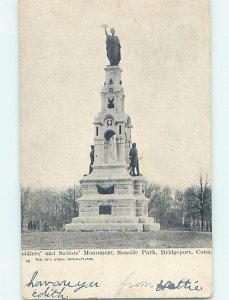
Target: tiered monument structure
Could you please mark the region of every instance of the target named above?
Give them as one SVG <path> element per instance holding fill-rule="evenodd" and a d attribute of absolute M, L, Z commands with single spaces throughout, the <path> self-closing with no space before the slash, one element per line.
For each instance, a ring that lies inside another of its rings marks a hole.
<path fill-rule="evenodd" d="M 132 127 L 130 118 L 125 112 L 125 97 L 122 85 L 121 75 L 122 71 L 119 65 L 121 59 L 120 42 L 112 27 L 110 36 L 106 29 L 107 25 L 103 25 L 106 35 L 106 44 L 107 54 L 110 64 L 105 68 L 106 76 L 103 88 L 101 92 L 102 104 L 101 110 L 94 121 L 95 129 L 94 145 L 91 146 L 91 161 L 89 174 L 81 179 L 82 195 L 77 201 L 79 205 L 79 217 L 72 218 L 72 223 L 66 225 L 66 231 L 153 231 L 160 230 L 160 225 L 154 222 L 153 218 L 148 216 L 148 205 L 149 199 L 145 197 L 146 180 L 139 173 L 137 151 L 136 146 L 132 147 L 131 134 Z"/>

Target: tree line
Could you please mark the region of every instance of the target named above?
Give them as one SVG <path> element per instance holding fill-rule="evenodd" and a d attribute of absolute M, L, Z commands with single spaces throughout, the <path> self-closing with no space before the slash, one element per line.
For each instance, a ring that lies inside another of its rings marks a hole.
<path fill-rule="evenodd" d="M 45 188 L 37 189 L 33 190 L 29 187 L 21 187 L 21 231 L 23 232 L 27 230 L 42 230 L 46 231 L 51 230 L 62 230 L 65 223 L 70 223 L 72 218 L 78 216 L 78 205 L 76 200 L 81 196 L 81 186 L 73 186 L 61 191 Z"/>
<path fill-rule="evenodd" d="M 183 190 L 175 190 L 168 187 L 163 187 L 153 183 L 148 183 L 145 192 L 146 197 L 150 199 L 148 209 L 149 216 L 154 217 L 155 221 L 160 223 L 162 229 L 196 230 L 203 231 L 212 231 L 212 211 L 211 188 L 206 177 L 205 181 L 201 175 L 198 183 Z M 63 230 L 65 224 L 71 222 L 72 218 L 79 215 L 77 200 L 81 195 L 81 187 L 76 185 L 61 191 L 45 188 L 33 190 L 29 187 L 21 187 L 21 231 L 34 230 Z"/>
<path fill-rule="evenodd" d="M 180 190 L 173 190 L 169 187 L 161 187 L 158 185 L 152 183 L 147 186 L 146 195 L 150 200 L 148 208 L 149 216 L 155 217 L 155 221 L 160 223 L 162 229 L 170 229 L 174 228 L 186 230 L 207 231 L 212 232 L 212 196 L 211 187 L 208 182 L 208 179 L 203 180 L 201 175 L 198 183 L 189 187 L 182 191 Z"/>

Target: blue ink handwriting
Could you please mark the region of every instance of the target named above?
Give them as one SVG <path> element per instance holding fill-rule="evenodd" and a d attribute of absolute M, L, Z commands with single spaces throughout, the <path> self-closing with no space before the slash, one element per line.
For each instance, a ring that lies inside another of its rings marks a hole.
<path fill-rule="evenodd" d="M 66 294 L 67 289 L 73 289 L 74 294 L 82 289 L 92 288 L 96 288 L 100 287 L 100 285 L 98 281 L 89 281 L 79 280 L 74 282 L 66 280 L 59 281 L 57 280 L 52 281 L 48 280 L 41 280 L 37 279 L 38 275 L 38 271 L 35 271 L 32 276 L 30 280 L 26 285 L 26 287 L 32 288 L 32 297 L 37 298 L 42 298 L 42 299 L 46 298 L 55 299 L 68 299 L 68 295 L 67 297 Z"/>

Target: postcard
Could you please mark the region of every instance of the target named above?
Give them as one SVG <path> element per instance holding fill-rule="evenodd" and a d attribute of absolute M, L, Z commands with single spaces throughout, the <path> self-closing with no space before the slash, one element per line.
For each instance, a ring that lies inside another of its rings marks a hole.
<path fill-rule="evenodd" d="M 109 0 L 19 0 L 20 51 L 20 132 L 21 154 L 21 229 L 22 251 L 22 290 L 24 299 L 151 298 L 204 298 L 212 296 L 212 233 L 211 152 L 210 34 L 209 0 Z"/>

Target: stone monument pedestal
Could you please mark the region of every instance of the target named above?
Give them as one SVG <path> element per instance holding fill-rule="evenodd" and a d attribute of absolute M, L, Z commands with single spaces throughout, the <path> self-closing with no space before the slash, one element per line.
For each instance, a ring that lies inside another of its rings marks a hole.
<path fill-rule="evenodd" d="M 146 182 L 142 176 L 131 177 L 126 170 L 126 176 L 122 176 L 98 177 L 94 176 L 93 173 L 81 180 L 82 190 L 82 197 L 78 198 L 77 201 L 79 205 L 79 217 L 73 218 L 72 223 L 66 225 L 66 231 L 140 231 L 155 231 L 160 230 L 160 225 L 154 222 L 154 218 L 148 216 L 148 205 L 149 199 L 144 196 L 145 190 Z"/>

